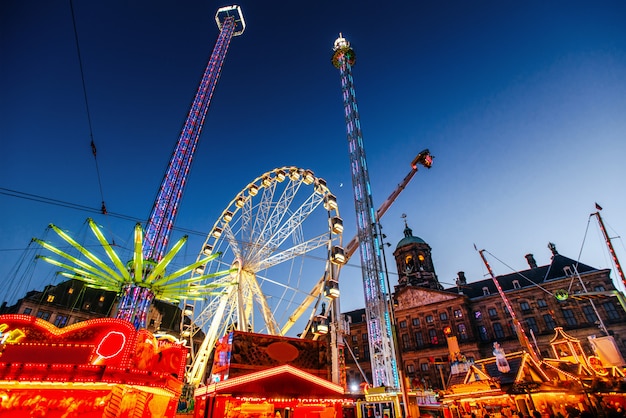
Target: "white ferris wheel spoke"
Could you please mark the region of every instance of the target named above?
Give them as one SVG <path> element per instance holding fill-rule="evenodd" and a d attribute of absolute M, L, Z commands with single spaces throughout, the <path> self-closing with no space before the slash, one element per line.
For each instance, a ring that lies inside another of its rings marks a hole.
<path fill-rule="evenodd" d="M 288 213 L 291 205 L 302 183 L 290 181 L 289 182 L 278 199 L 273 206 L 269 205 L 267 213 L 270 215 L 266 222 L 260 230 L 259 236 L 257 237 L 256 244 L 260 246 L 260 243 L 267 242 L 272 235 L 276 232 L 276 229 L 280 227 L 282 220 Z M 274 183 L 271 193 L 272 198 L 275 192 L 276 184 Z"/>
<path fill-rule="evenodd" d="M 277 230 L 262 246 L 256 253 L 253 262 L 260 263 L 262 259 L 267 258 L 274 248 L 279 248 L 288 237 L 296 237 L 295 233 L 305 219 L 323 202 L 323 198 L 319 194 L 313 193 L 306 200 Z"/>
<path fill-rule="evenodd" d="M 327 246 L 328 242 L 328 238 L 327 234 L 323 234 L 284 250 L 260 261 L 257 270 L 263 270 L 272 267 L 285 261 L 305 254 L 316 248 Z"/>

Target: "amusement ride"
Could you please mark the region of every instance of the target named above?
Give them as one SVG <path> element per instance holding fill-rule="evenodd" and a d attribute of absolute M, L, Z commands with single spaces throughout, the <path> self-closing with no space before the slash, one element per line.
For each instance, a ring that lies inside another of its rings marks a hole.
<path fill-rule="evenodd" d="M 67 278 L 80 280 L 90 287 L 117 292 L 120 296 L 116 317 L 130 322 L 138 329 L 145 328 L 148 310 L 154 299 L 182 305 L 180 341 L 188 346 L 191 356 L 185 380 L 193 386 L 203 383 L 211 352 L 218 338 L 233 330 L 316 339 L 334 329 L 328 318 L 338 318 L 339 270 L 345 259 L 342 243 L 343 224 L 335 197 L 323 179 L 316 176 L 311 170 L 287 166 L 266 172 L 244 187 L 227 206 L 209 233 L 195 262 L 171 272 L 165 271 L 188 239 L 185 235 L 166 252 L 172 229 L 207 112 L 231 39 L 245 31 L 245 21 L 239 5 L 219 8 L 215 17 L 220 33 L 162 181 L 149 218 L 144 229 L 140 224 L 135 225 L 132 261 L 123 262 L 94 220 L 89 219 L 88 224 L 106 254 L 106 258 L 98 256 L 55 225 L 49 226 L 63 241 L 79 253 L 75 255 L 39 238 L 34 241 L 57 256 L 38 256 L 43 260 L 64 270 L 60 274 Z M 194 343 L 199 335 L 204 340 L 197 348 Z M 338 378 L 338 366 L 333 374 Z"/>

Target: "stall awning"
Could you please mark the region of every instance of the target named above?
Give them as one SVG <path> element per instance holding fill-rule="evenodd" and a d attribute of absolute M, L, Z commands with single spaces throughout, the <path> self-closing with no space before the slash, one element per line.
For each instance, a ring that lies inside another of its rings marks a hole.
<path fill-rule="evenodd" d="M 340 397 L 344 395 L 343 387 L 288 365 L 283 365 L 274 368 L 268 369 L 229 379 L 200 388 L 195 391 L 195 397 L 218 394 L 229 394 L 235 396 L 282 397 Z"/>

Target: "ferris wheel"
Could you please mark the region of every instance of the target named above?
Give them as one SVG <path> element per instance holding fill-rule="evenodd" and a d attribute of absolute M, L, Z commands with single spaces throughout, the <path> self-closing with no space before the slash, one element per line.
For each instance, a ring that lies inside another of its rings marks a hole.
<path fill-rule="evenodd" d="M 324 318 L 333 305 L 337 310 L 338 280 L 340 267 L 345 261 L 342 245 L 343 222 L 339 215 L 337 201 L 324 180 L 315 176 L 312 171 L 294 167 L 283 167 L 268 172 L 258 177 L 241 190 L 222 213 L 206 239 L 198 258 L 217 253 L 221 255 L 194 272 L 194 276 L 214 276 L 212 283 L 224 286 L 219 293 L 206 299 L 194 301 L 194 284 L 190 285 L 188 301 L 183 312 L 188 318 L 182 327 L 183 336 L 191 341 L 193 335 L 201 330 L 206 336 L 197 350 L 191 345 L 192 362 L 187 379 L 198 384 L 202 379 L 210 353 L 218 339 L 231 330 L 235 330 L 294 337 L 299 336 L 319 335 L 317 327 L 323 332 L 323 327 L 318 318 Z"/>

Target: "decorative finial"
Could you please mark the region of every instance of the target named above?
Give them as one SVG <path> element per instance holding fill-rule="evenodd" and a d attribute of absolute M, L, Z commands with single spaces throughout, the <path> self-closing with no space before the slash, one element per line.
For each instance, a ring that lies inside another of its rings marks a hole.
<path fill-rule="evenodd" d="M 550 242 L 548 243 L 548 247 L 551 251 L 553 255 L 558 255 L 558 251 L 556 249 L 556 245 L 554 243 Z"/>

